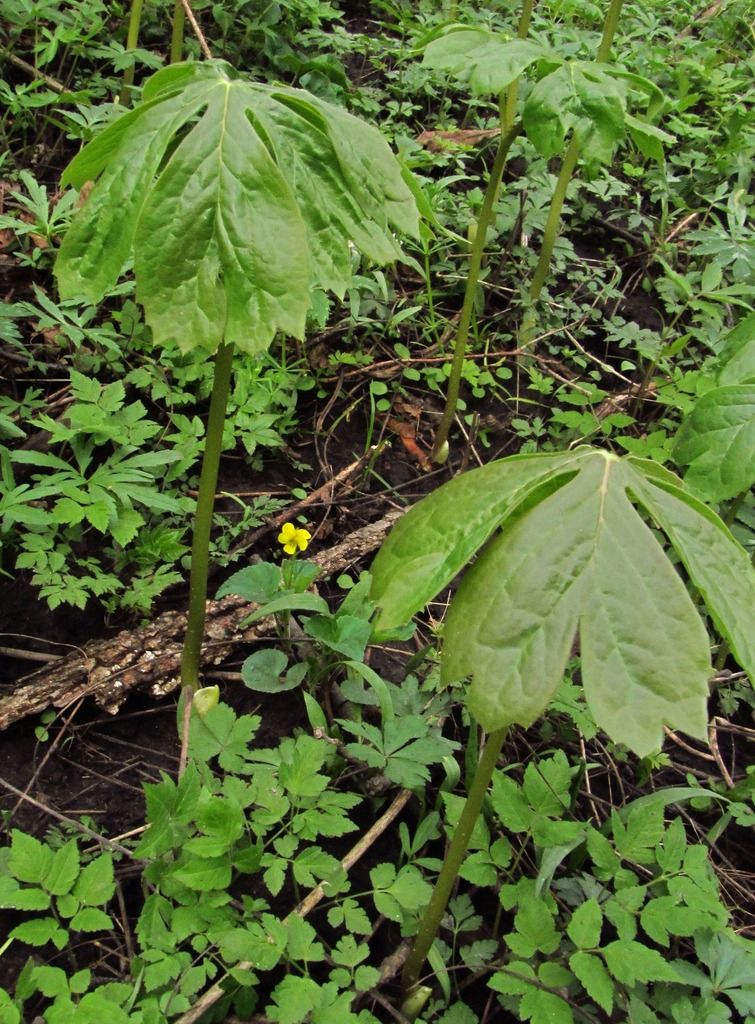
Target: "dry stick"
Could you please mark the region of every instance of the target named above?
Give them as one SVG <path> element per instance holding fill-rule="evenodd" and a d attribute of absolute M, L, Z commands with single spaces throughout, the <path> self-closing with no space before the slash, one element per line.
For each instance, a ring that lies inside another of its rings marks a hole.
<path fill-rule="evenodd" d="M 708 734 L 709 744 L 715 761 L 728 788 L 734 788 L 735 784 L 722 758 L 718 745 L 716 727 L 715 723 L 710 723 L 708 730 Z"/>
<path fill-rule="evenodd" d="M 718 14 L 720 10 L 726 6 L 727 0 L 716 0 L 714 2 L 695 17 L 694 21 L 689 24 L 677 35 L 676 40 L 678 41 L 692 34 L 695 28 L 696 22 L 704 22 Z"/>
<path fill-rule="evenodd" d="M 20 679 L 11 692 L 0 697 L 0 731 L 19 719 L 44 711 L 48 706 L 67 707 L 80 696 L 91 697 L 111 714 L 115 714 L 130 694 L 137 690 L 148 690 L 153 697 L 163 697 L 177 687 L 182 642 L 186 626 L 185 614 L 168 611 L 152 622 L 103 641 L 92 641 L 70 655 Z M 239 624 L 249 616 L 250 603 L 239 597 L 229 597 L 208 602 L 208 636 L 203 648 L 204 667 L 218 665 L 240 643 L 258 642 L 275 625 L 272 615 L 246 628 Z M 327 575 L 343 572 L 380 546 L 388 530 L 404 511 L 393 509 L 376 521 L 354 530 L 342 541 L 332 547 L 316 553 L 311 560 Z"/>
<path fill-rule="evenodd" d="M 3 51 L 3 55 L 13 64 L 25 71 L 33 77 L 44 82 L 44 84 L 54 91 L 60 93 L 66 92 L 66 87 L 60 82 L 48 75 L 40 71 L 31 64 L 14 54 L 7 51 Z"/>
<path fill-rule="evenodd" d="M 330 492 L 331 499 L 336 487 L 360 469 L 372 455 L 370 451 L 341 470 L 333 477 L 295 504 L 288 507 L 269 521 L 265 525 L 254 530 L 230 550 L 229 554 L 232 555 L 247 548 L 269 532 L 296 516 L 300 510 L 314 503 L 318 502 Z"/>
<path fill-rule="evenodd" d="M 379 818 L 344 857 L 341 862 L 342 867 L 347 873 L 402 811 L 413 794 L 410 790 L 403 789 L 399 792 L 383 815 Z M 216 983 L 202 995 L 192 1008 L 177 1020 L 175 1024 L 192 1024 L 196 1021 L 225 994 L 221 985 Z M 321 901 L 325 894 L 322 882 L 292 911 L 284 921 L 293 915 L 305 918 Z M 248 970 L 254 967 L 253 963 L 244 961 L 235 965 L 235 969 Z"/>
<path fill-rule="evenodd" d="M 346 873 L 352 868 L 401 812 L 412 796 L 412 791 L 404 789 L 398 793 L 385 813 L 370 828 L 342 859 L 341 865 Z M 320 883 L 317 887 L 310 892 L 298 905 L 292 913 L 305 918 L 322 900 L 325 894 L 324 883 Z"/>
<path fill-rule="evenodd" d="M 718 730 L 734 733 L 742 736 L 751 741 L 755 741 L 755 731 L 754 729 L 734 724 L 722 717 L 716 716 L 712 720 Z M 746 676 L 746 673 L 741 673 L 742 678 Z"/>
<path fill-rule="evenodd" d="M 196 19 L 188 0 L 181 0 L 185 14 L 199 43 L 203 55 L 207 60 L 212 60 L 213 56 L 208 45 L 205 37 Z"/>
<path fill-rule="evenodd" d="M 62 655 L 45 654 L 41 652 L 37 652 L 13 647 L 0 646 L 0 655 L 20 660 L 25 660 L 44 663 L 48 663 L 61 659 Z"/>
<path fill-rule="evenodd" d="M 682 749 L 691 754 L 699 758 L 716 762 L 716 758 L 711 754 L 699 750 L 687 743 L 672 730 L 664 724 L 663 729 L 666 736 Z"/>

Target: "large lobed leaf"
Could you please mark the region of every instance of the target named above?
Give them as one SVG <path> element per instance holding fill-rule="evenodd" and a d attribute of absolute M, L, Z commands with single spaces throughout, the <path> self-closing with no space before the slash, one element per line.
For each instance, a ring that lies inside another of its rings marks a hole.
<path fill-rule="evenodd" d="M 736 497 L 749 489 L 755 481 L 755 314 L 750 314 L 726 335 L 718 360 L 717 387 L 706 393 L 699 399 L 679 430 L 674 444 L 674 457 L 679 464 L 689 466 L 684 480 L 706 500 L 717 502 Z"/>
<path fill-rule="evenodd" d="M 423 63 L 427 66 L 445 72 L 464 84 L 476 95 L 500 95 L 514 81 L 526 72 L 536 79 L 523 104 L 522 124 L 526 134 L 541 154 L 548 157 L 561 153 L 570 134 L 575 132 L 580 142 L 581 158 L 588 172 L 594 173 L 600 164 L 611 160 L 615 147 L 628 129 L 644 155 L 663 161 L 663 145 L 673 142 L 673 138 L 650 123 L 629 116 L 626 109 L 628 88 L 645 93 L 651 114 L 663 100 L 660 91 L 647 79 L 601 63 L 574 60 L 564 61 L 557 53 L 532 40 L 512 39 L 486 29 L 449 25 L 423 47 Z"/>
<path fill-rule="evenodd" d="M 546 60 L 560 64 L 560 59 L 544 47 L 529 40 L 519 39 L 507 40 L 498 34 L 486 29 L 469 28 L 462 26 L 451 26 L 444 34 L 434 39 L 424 48 L 423 64 L 427 67 L 454 75 L 461 82 L 468 83 L 473 94 L 478 95 L 500 94 L 531 65 L 538 61 Z"/>
<path fill-rule="evenodd" d="M 476 471 L 456 477 L 410 509 L 392 529 L 389 543 L 383 545 L 372 566 L 372 599 L 382 606 L 375 624 L 375 631 L 387 633 L 404 624 L 453 579 L 490 536 L 507 514 L 525 498 L 533 481 L 542 481 L 555 466 L 562 474 L 569 468 L 562 455 L 537 454 L 515 457 L 490 463 Z"/>
<path fill-rule="evenodd" d="M 726 336 L 723 347 L 719 355 L 719 361 L 721 368 L 718 375 L 718 382 L 721 386 L 738 384 L 755 381 L 755 313 L 751 313 L 741 321 Z"/>
<path fill-rule="evenodd" d="M 614 77 L 603 65 L 595 63 L 572 62 L 563 66 L 538 81 L 525 100 L 522 118 L 527 135 L 542 155 L 549 157 L 562 153 L 568 136 L 574 131 L 578 134 L 585 164 L 594 169 L 598 164 L 610 162 L 616 145 L 625 134 L 626 90 L 624 82 Z"/>
<path fill-rule="evenodd" d="M 555 456 L 517 457 L 472 472 L 436 491 L 399 522 L 375 561 L 373 594 L 380 607 L 377 628 L 397 625 L 402 615 L 429 600 L 438 581 L 443 586 L 500 523 L 504 528 L 484 548 L 453 599 L 445 627 L 442 672 L 446 681 L 471 677 L 470 706 L 485 729 L 494 730 L 513 723 L 529 725 L 543 712 L 561 678 L 574 640 L 579 634 L 585 695 L 599 726 L 643 756 L 662 744 L 664 722 L 704 739 L 710 658 L 707 633 L 680 576 L 635 505 L 641 505 L 667 535 L 740 664 L 755 678 L 755 574 L 744 552 L 713 512 L 683 491 L 677 477 L 656 465 L 585 448 Z"/>
<path fill-rule="evenodd" d="M 732 498 L 748 490 L 755 482 L 755 383 L 715 388 L 702 396 L 679 430 L 674 447 L 674 458 L 681 464 L 690 466 L 684 480 L 707 500 L 716 502 Z"/>
<path fill-rule="evenodd" d="M 55 270 L 62 295 L 97 302 L 113 286 L 133 253 L 138 295 L 158 345 L 173 341 L 186 351 L 198 346 L 212 353 L 223 340 L 253 354 L 267 347 L 277 330 L 301 337 L 313 287 L 327 288 L 342 296 L 351 279 L 350 242 L 378 263 L 401 257 L 393 231 L 417 233 L 417 210 L 398 164 L 378 131 L 342 110 L 300 90 L 257 84 L 241 79 L 223 62 L 210 61 L 200 64 L 174 65 L 155 74 L 145 86 L 143 103 L 107 128 L 69 164 L 62 181 L 80 188 L 88 181 L 98 180 L 63 241 Z"/>

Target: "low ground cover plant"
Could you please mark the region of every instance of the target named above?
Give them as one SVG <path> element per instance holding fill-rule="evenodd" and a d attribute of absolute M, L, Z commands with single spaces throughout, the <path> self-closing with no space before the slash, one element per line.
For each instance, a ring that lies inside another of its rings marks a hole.
<path fill-rule="evenodd" d="M 104 606 L 108 615 L 148 617 L 169 590 L 178 604 L 189 569 L 191 610 L 176 772 L 149 772 L 137 829 L 123 835 L 65 813 L 54 829 L 24 829 L 8 805 L 0 858 L 0 1022 L 163 1024 L 239 1020 L 486 1024 L 493 1020 L 650 1024 L 755 1021 L 755 959 L 745 878 L 755 776 L 740 752 L 751 737 L 755 587 L 752 437 L 755 335 L 746 60 L 748 4 L 732 0 L 712 16 L 687 4 L 538 4 L 332 3 L 285 0 L 262 11 L 249 4 L 22 5 L 0 1 L 11 36 L 0 82 L 7 153 L 0 183 L 0 243 L 11 290 L 0 310 L 1 351 L 12 382 L 0 396 L 0 510 L 5 572 L 37 589 L 41 608 Z M 308 557 L 331 528 L 348 543 L 362 500 L 408 505 L 406 482 L 427 495 L 400 519 L 373 562 L 330 580 Z M 198 672 L 209 573 L 216 570 L 215 596 L 249 603 L 242 629 L 268 622 L 266 637 L 211 679 Z M 283 522 L 284 503 L 303 499 L 340 444 L 363 472 L 338 512 L 305 502 Z M 56 759 L 66 732 L 52 713 L 36 726 L 34 757 Z M 276 515 L 277 551 L 247 557 L 244 534 Z M 450 435 L 450 471 L 433 478 L 430 454 L 439 420 Z M 262 466 L 284 476 L 285 487 L 254 490 L 247 477 Z M 285 703 L 286 732 L 270 724 Z M 447 385 L 457 408 L 440 412 Z"/>

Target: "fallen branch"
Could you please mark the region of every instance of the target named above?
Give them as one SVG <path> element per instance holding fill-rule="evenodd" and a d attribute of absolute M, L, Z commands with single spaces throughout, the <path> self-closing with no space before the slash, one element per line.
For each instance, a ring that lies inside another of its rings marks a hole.
<path fill-rule="evenodd" d="M 124 631 L 109 639 L 90 642 L 80 649 L 21 678 L 11 693 L 0 699 L 0 730 L 25 717 L 40 713 L 49 707 L 64 708 L 80 698 L 90 697 L 107 712 L 115 715 L 130 694 L 147 691 L 154 697 L 164 696 L 180 686 L 180 663 L 186 620 L 185 613 L 165 612 L 151 623 L 133 630 Z M 218 665 L 226 659 L 238 644 L 255 642 L 271 633 L 275 618 L 267 617 L 246 628 L 239 626 L 253 607 L 238 596 L 207 602 L 207 623 L 202 654 L 202 668 Z M 389 528 L 401 516 L 401 511 L 390 511 L 380 520 L 353 532 L 342 542 L 312 558 L 326 576 L 343 571 L 379 547 Z"/>

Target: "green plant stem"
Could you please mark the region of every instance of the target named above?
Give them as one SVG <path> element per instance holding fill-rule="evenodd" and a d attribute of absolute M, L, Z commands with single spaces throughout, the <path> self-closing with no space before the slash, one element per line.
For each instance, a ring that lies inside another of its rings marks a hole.
<path fill-rule="evenodd" d="M 599 62 L 607 62 L 609 58 L 611 48 L 618 24 L 620 14 L 623 3 L 623 0 L 611 0 L 604 22 L 602 38 L 599 47 L 596 59 Z"/>
<path fill-rule="evenodd" d="M 185 11 L 183 5 L 182 0 L 175 0 L 174 10 L 172 22 L 172 29 L 170 51 L 170 63 L 176 63 L 181 61 L 183 54 L 183 46 L 185 19 Z"/>
<path fill-rule="evenodd" d="M 200 659 L 205 620 L 210 536 L 227 402 L 230 386 L 233 346 L 223 344 L 219 347 L 215 359 L 214 377 L 197 500 L 193 536 L 188 619 L 181 665 L 181 688 L 198 689 Z"/>
<path fill-rule="evenodd" d="M 449 431 L 456 411 L 461 377 L 479 277 L 488 229 L 492 220 L 493 211 L 509 149 L 522 130 L 520 122 L 501 135 L 476 228 L 470 254 L 470 259 L 462 308 L 455 341 L 455 346 L 444 411 L 436 434 L 431 457 L 437 462 L 444 462 Z"/>
<path fill-rule="evenodd" d="M 553 194 L 546 223 L 544 229 L 543 240 L 537 266 L 530 287 L 529 297 L 531 302 L 535 302 L 539 296 L 546 278 L 559 230 L 561 214 L 567 190 L 579 156 L 580 146 L 577 136 L 573 134 L 566 150 Z"/>
<path fill-rule="evenodd" d="M 489 734 L 485 742 L 473 781 L 434 888 L 432 896 L 424 915 L 402 973 L 402 991 L 405 1000 L 417 985 L 420 973 L 437 933 L 471 837 L 476 822 L 480 814 L 493 772 L 507 733 L 507 727 Z"/>
<path fill-rule="evenodd" d="M 572 134 L 570 141 L 566 150 L 552 198 L 544 231 L 543 240 L 537 264 L 529 290 L 529 307 L 525 313 L 519 336 L 519 347 L 526 348 L 532 344 L 535 332 L 535 319 L 532 307 L 539 297 L 548 273 L 555 243 L 558 236 L 562 210 L 568 186 L 577 164 L 580 152 L 580 143 L 576 134 Z M 623 0 L 611 0 L 603 25 L 603 32 L 596 59 L 598 62 L 605 63 L 608 59 L 617 27 Z"/>
<path fill-rule="evenodd" d="M 507 131 L 514 125 L 516 118 L 516 108 L 520 78 L 516 78 L 508 87 L 506 91 L 505 101 L 502 113 L 502 131 Z M 525 39 L 528 34 L 534 4 L 534 0 L 523 0 L 517 33 L 518 39 Z"/>
<path fill-rule="evenodd" d="M 129 51 L 137 49 L 143 4 L 143 0 L 132 0 L 127 34 L 126 49 Z M 134 79 L 135 67 L 132 63 L 124 72 L 119 98 L 120 104 L 124 106 L 128 104 Z"/>

